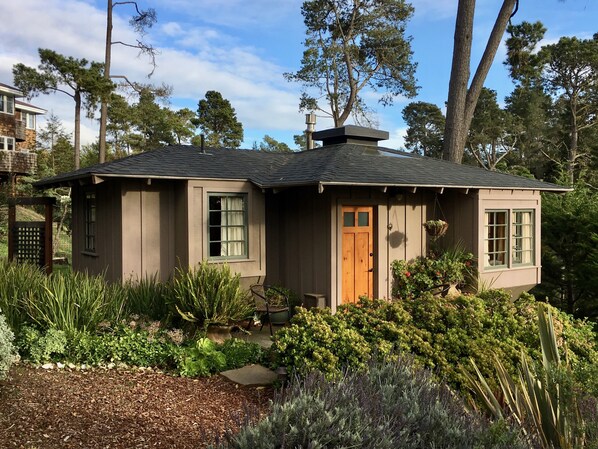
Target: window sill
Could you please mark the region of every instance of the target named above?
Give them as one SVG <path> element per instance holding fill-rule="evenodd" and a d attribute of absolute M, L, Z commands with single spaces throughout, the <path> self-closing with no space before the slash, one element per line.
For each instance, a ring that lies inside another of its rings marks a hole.
<path fill-rule="evenodd" d="M 528 269 L 533 269 L 540 268 L 540 265 L 526 264 L 528 265 L 518 265 L 509 267 L 507 266 L 488 267 L 484 267 L 483 272 L 509 271 L 512 271 Z"/>
<path fill-rule="evenodd" d="M 243 258 L 229 258 L 219 257 L 221 258 L 211 257 L 213 258 L 208 258 L 208 262 L 219 263 L 236 263 L 251 262 L 255 262 L 256 260 L 257 259 Z"/>
<path fill-rule="evenodd" d="M 81 251 L 81 254 L 85 256 L 94 257 L 99 257 L 99 253 L 98 255 L 96 252 L 85 250 L 86 251 Z"/>

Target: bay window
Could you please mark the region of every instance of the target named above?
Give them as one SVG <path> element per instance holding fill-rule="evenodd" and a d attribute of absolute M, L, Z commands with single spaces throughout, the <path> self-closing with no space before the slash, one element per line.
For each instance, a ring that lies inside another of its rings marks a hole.
<path fill-rule="evenodd" d="M 535 215 L 534 210 L 507 209 L 503 210 L 485 210 L 484 239 L 484 265 L 488 268 L 505 268 L 531 265 L 535 265 Z"/>

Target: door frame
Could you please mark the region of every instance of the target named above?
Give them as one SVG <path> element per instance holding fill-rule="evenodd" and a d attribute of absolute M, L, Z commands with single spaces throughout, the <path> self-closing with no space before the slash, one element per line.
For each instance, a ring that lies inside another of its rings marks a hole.
<path fill-rule="evenodd" d="M 330 305 L 334 313 L 338 306 L 342 304 L 342 284 L 343 280 L 342 271 L 342 246 L 343 224 L 342 208 L 345 206 L 353 207 L 360 206 L 373 208 L 372 220 L 373 238 L 373 297 L 377 298 L 387 289 L 380 286 L 380 268 L 386 265 L 387 254 L 381 254 L 380 227 L 386 227 L 386 222 L 388 218 L 385 209 L 387 203 L 366 198 L 360 199 L 337 198 L 336 206 L 333 210 L 332 230 L 334 237 L 332 240 L 333 245 L 331 263 L 331 272 L 335 274 L 336 279 L 332 279 L 332 287 Z"/>

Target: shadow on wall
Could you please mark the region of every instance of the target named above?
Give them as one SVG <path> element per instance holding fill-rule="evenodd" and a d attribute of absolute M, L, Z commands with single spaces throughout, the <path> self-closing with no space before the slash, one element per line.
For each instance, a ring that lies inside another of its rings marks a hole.
<path fill-rule="evenodd" d="M 394 231 L 390 233 L 389 233 L 386 239 L 391 247 L 392 248 L 398 248 L 405 240 L 406 235 L 398 231 Z"/>

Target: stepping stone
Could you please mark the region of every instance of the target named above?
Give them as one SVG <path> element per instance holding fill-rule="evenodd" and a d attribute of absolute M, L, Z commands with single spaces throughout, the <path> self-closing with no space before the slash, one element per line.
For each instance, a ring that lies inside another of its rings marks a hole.
<path fill-rule="evenodd" d="M 278 379 L 278 375 L 273 371 L 261 365 L 251 364 L 238 369 L 224 371 L 219 374 L 235 383 L 246 386 L 264 386 L 273 384 Z"/>

